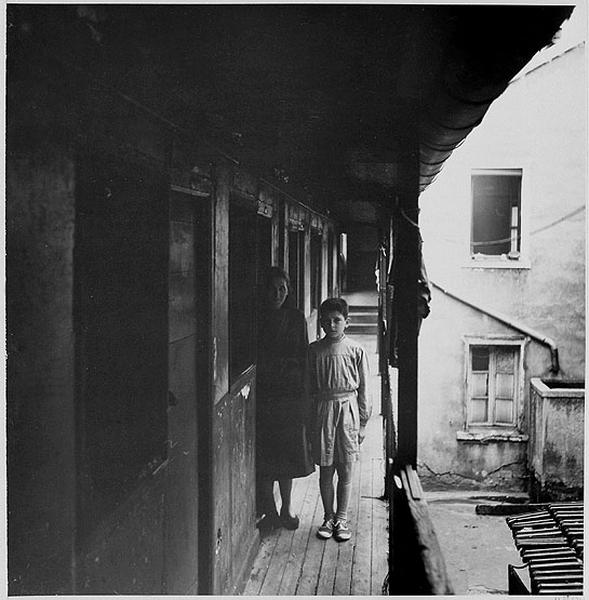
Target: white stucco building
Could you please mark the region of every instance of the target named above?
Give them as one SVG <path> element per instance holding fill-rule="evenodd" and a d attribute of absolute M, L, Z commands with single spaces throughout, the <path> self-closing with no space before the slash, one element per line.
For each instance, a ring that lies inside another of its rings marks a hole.
<path fill-rule="evenodd" d="M 447 162 L 437 179 L 420 197 L 420 222 L 424 245 L 423 251 L 432 284 L 432 312 L 421 329 L 419 353 L 419 463 L 422 476 L 429 482 L 526 489 L 530 479 L 529 454 L 530 379 L 535 377 L 561 381 L 584 381 L 585 369 L 585 254 L 587 162 L 587 91 L 584 6 L 579 6 L 553 46 L 539 53 L 511 83 L 473 132 Z M 557 450 L 573 469 L 567 487 L 575 487 L 574 479 L 582 479 L 582 444 L 563 441 Z M 583 419 L 582 403 L 564 407 L 568 419 Z"/>

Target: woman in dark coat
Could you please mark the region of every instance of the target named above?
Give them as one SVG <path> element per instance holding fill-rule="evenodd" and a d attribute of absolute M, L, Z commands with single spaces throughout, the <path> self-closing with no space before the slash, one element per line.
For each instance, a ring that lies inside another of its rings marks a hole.
<path fill-rule="evenodd" d="M 256 451 L 258 486 L 258 511 L 260 515 L 265 515 L 258 525 L 263 528 L 273 528 L 282 526 L 289 529 L 296 529 L 300 523 L 298 517 L 292 514 L 290 509 L 292 485 L 292 479 L 309 475 L 314 469 L 305 428 L 308 412 L 305 390 L 305 372 L 308 341 L 305 317 L 298 309 L 289 307 L 287 302 L 290 286 L 288 275 L 281 269 L 271 266 L 265 279 L 263 306 L 258 323 Z M 273 490 L 275 480 L 279 483 L 281 507 L 279 513 L 274 500 Z"/>

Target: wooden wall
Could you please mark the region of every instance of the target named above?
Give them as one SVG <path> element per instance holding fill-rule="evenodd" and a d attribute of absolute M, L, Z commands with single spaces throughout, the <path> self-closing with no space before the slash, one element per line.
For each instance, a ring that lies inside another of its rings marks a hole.
<path fill-rule="evenodd" d="M 74 379 L 73 273 L 74 225 L 74 164 L 63 151 L 47 145 L 16 149 L 8 139 L 6 191 L 8 201 L 6 207 L 7 383 L 6 427 L 7 437 L 9 592 L 13 594 L 73 593 L 70 576 L 71 554 L 75 523 Z"/>
<path fill-rule="evenodd" d="M 214 527 L 215 543 L 214 566 L 214 594 L 239 594 L 258 547 L 259 538 L 255 523 L 255 371 L 253 367 L 245 373 L 215 407 L 214 422 L 214 492 L 215 502 Z"/>
<path fill-rule="evenodd" d="M 149 113 L 51 62 L 38 78 L 24 67 L 12 72 L 7 162 L 8 503 L 9 587 L 10 594 L 90 594 L 233 593 L 239 590 L 258 545 L 255 523 L 255 367 L 230 382 L 229 361 L 229 212 L 232 193 L 276 203 L 271 217 L 272 247 L 267 255 L 274 262 L 284 257 L 285 197 L 247 172 Z M 304 308 L 309 316 L 309 230 L 305 232 Z M 183 206 L 199 206 L 193 215 L 169 209 L 173 197 Z M 68 86 L 69 98 L 66 106 L 55 81 Z"/>

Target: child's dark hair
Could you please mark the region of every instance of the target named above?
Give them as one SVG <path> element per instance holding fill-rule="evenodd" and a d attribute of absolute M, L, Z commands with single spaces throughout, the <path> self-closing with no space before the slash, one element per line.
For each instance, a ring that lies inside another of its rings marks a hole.
<path fill-rule="evenodd" d="M 346 319 L 348 318 L 349 312 L 348 304 L 344 299 L 340 298 L 329 298 L 321 303 L 319 310 L 319 318 L 321 319 L 326 313 L 331 312 L 339 312 Z"/>

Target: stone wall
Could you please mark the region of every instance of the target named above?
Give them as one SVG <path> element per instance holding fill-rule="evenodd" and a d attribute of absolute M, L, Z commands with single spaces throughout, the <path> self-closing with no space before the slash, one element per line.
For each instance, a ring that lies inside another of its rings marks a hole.
<path fill-rule="evenodd" d="M 569 387 L 564 387 L 567 382 L 559 382 L 556 386 L 549 380 L 534 378 L 531 380 L 530 401 L 530 447 L 528 460 L 531 473 L 532 493 L 535 499 L 543 501 L 554 500 L 582 499 L 584 454 L 584 401 L 585 391 L 583 382 L 570 382 Z"/>

